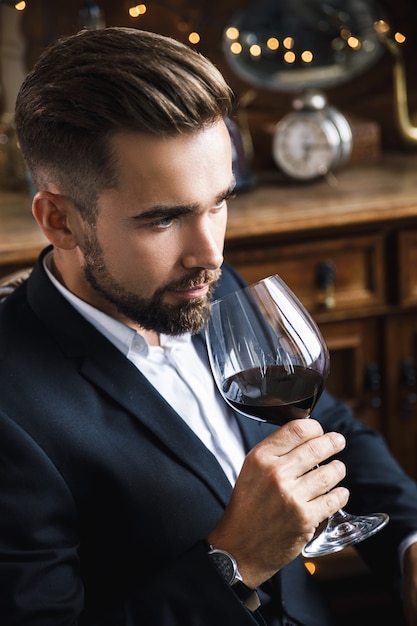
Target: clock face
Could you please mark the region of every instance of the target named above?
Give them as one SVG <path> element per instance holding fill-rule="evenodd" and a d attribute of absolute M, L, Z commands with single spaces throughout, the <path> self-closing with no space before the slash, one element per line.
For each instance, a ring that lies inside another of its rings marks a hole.
<path fill-rule="evenodd" d="M 328 110 L 324 109 L 319 111 L 298 111 L 288 114 L 276 126 L 273 142 L 273 157 L 279 168 L 289 177 L 300 180 L 309 180 L 326 175 L 329 170 L 338 166 L 350 152 L 351 135 L 347 131 L 347 121 L 340 115 L 329 115 Z"/>

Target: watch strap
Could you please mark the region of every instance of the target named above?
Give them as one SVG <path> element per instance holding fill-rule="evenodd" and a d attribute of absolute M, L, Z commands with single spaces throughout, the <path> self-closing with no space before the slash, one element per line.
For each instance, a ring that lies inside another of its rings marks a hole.
<path fill-rule="evenodd" d="M 251 611 L 254 611 L 259 608 L 260 604 L 261 604 L 259 598 L 257 591 L 246 586 L 243 582 L 238 580 L 230 587 L 234 592 L 242 603 Z"/>

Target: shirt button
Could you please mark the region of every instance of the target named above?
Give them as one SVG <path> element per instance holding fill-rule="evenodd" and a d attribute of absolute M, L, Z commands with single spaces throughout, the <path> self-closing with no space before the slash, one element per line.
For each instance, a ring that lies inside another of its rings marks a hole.
<path fill-rule="evenodd" d="M 146 346 L 144 339 L 138 336 L 134 338 L 133 342 L 133 346 L 132 346 L 136 352 L 141 353 L 145 352 Z"/>

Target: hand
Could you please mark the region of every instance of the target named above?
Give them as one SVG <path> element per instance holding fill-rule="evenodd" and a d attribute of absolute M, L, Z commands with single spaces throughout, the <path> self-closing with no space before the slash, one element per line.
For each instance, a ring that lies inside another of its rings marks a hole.
<path fill-rule="evenodd" d="M 404 613 L 406 620 L 407 626 L 417 626 L 417 543 L 413 543 L 406 551 L 404 555 L 404 575 L 403 598 Z"/>
<path fill-rule="evenodd" d="M 320 523 L 347 503 L 349 493 L 347 489 L 334 486 L 345 477 L 345 465 L 336 459 L 320 467 L 314 467 L 342 450 L 345 445 L 344 437 L 336 433 L 323 434 L 322 426 L 314 419 L 301 419 L 289 422 L 263 441 L 248 454 L 236 483 L 230 502 L 220 523 L 209 535 L 208 540 L 214 547 L 226 550 L 233 555 L 246 585 L 255 588 L 300 554 L 303 547 L 313 536 Z"/>

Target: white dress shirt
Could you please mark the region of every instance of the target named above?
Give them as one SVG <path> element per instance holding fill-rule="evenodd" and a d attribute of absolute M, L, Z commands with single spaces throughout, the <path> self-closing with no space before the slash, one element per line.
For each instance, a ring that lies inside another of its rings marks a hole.
<path fill-rule="evenodd" d="M 193 342 L 190 333 L 175 337 L 160 334 L 160 346 L 152 346 L 136 331 L 85 302 L 66 289 L 50 272 L 46 256 L 45 269 L 54 285 L 82 316 L 86 319 L 132 362 L 176 411 L 218 460 L 230 482 L 233 486 L 241 468 L 245 455 L 241 434 L 233 412 L 220 396 L 211 373 L 207 355 L 203 342 Z"/>

